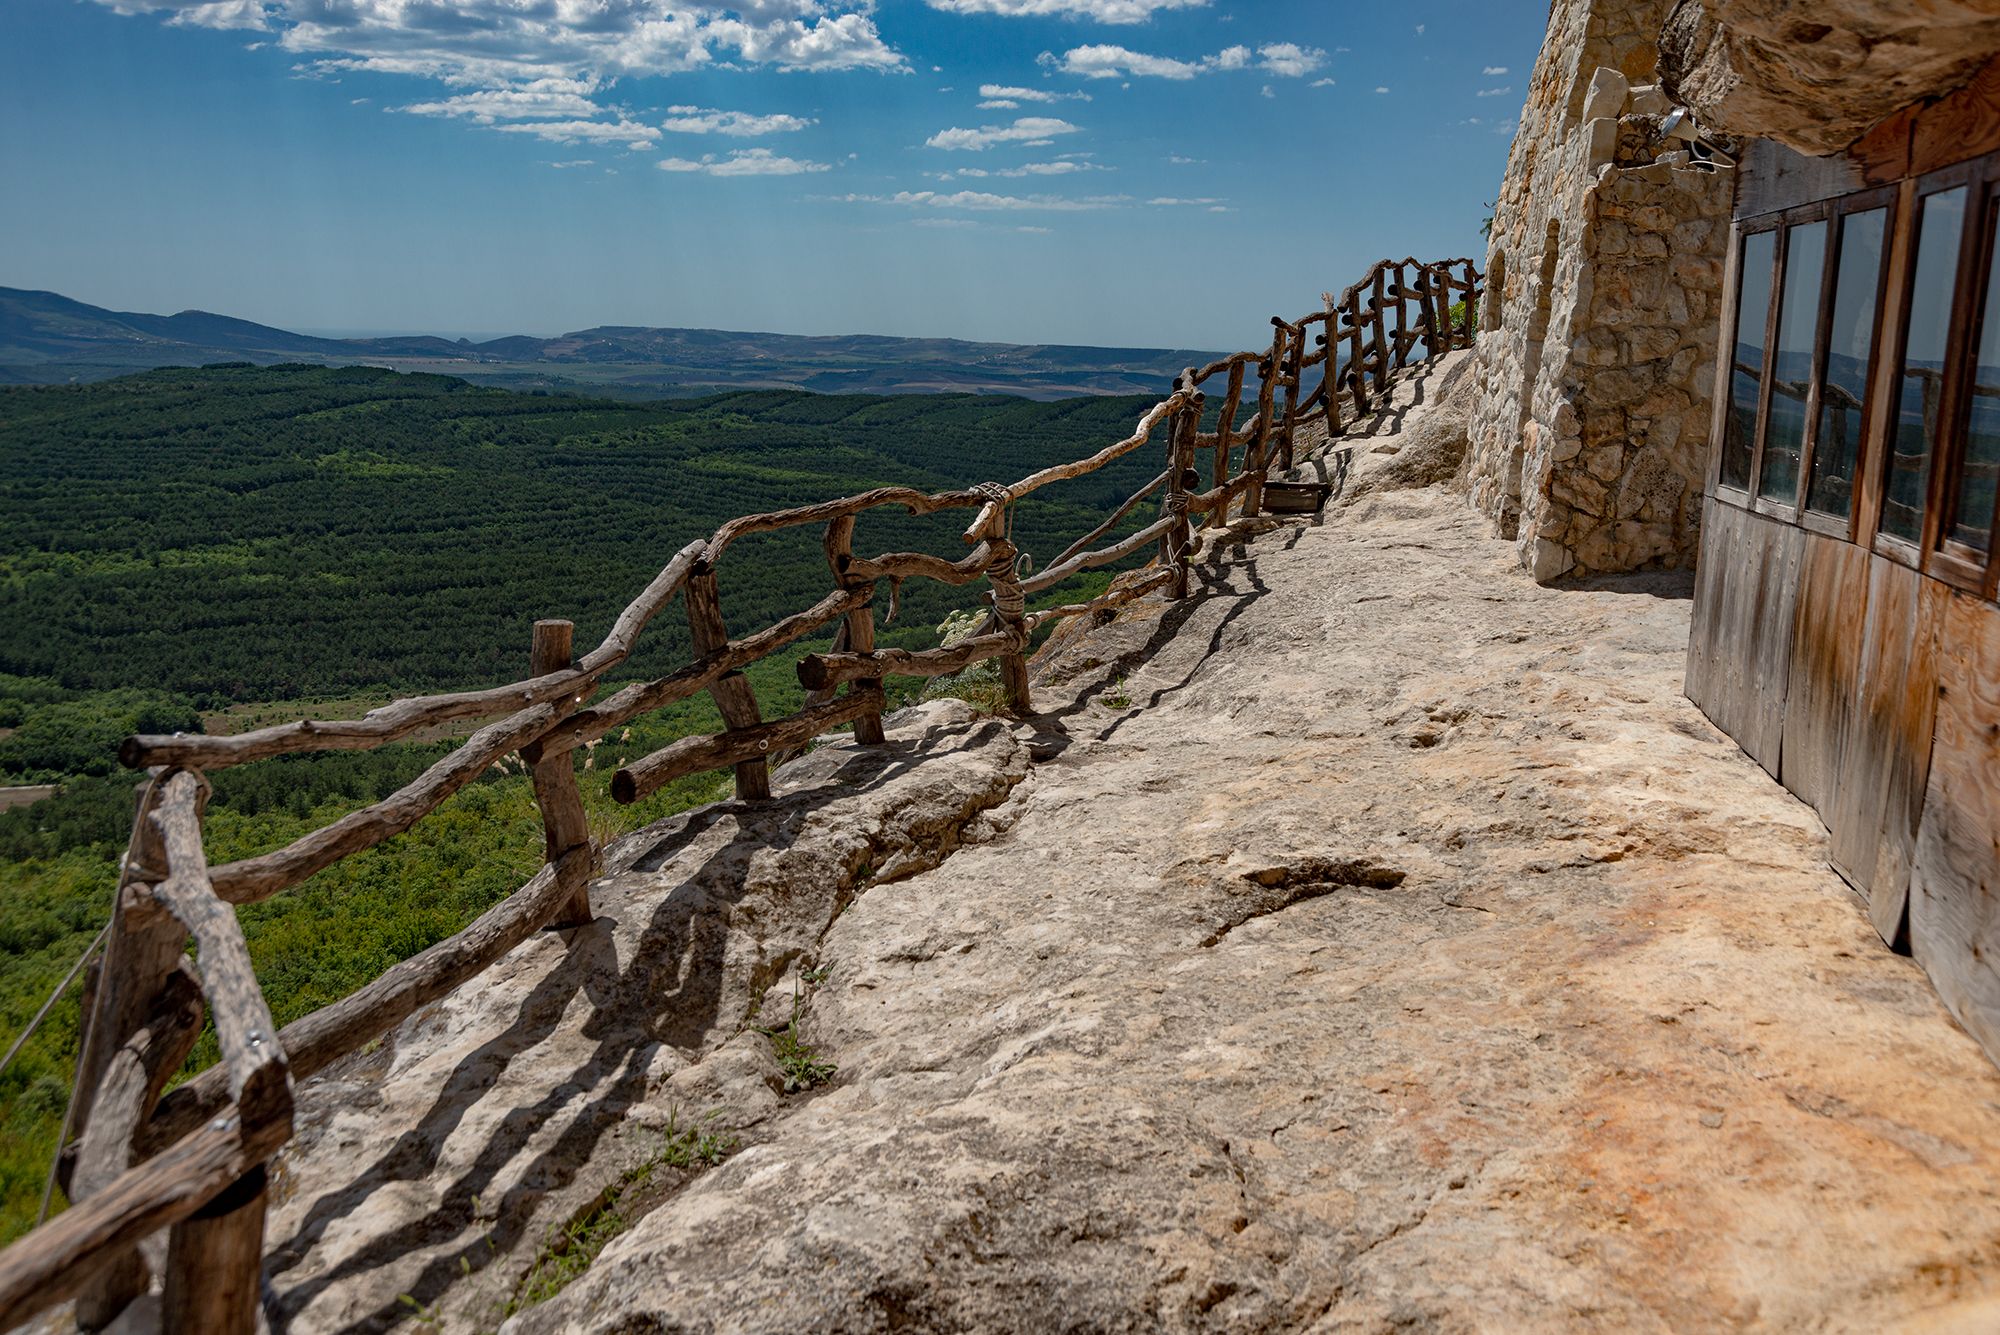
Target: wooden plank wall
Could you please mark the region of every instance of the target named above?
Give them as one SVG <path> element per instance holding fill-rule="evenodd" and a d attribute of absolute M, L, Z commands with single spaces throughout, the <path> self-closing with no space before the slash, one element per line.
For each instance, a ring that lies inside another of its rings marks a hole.
<path fill-rule="evenodd" d="M 1946 594 L 1945 587 L 1898 563 L 1871 554 L 1862 638 L 1859 689 L 1843 740 L 1838 798 L 1829 824 L 1832 863 L 1867 900 L 1874 925 L 1885 940 L 1897 945 L 1902 940 L 1911 855 L 1928 771 L 1936 680 L 1936 622 Z"/>
<path fill-rule="evenodd" d="M 1841 762 L 1848 723 L 1858 700 L 1868 583 L 1868 554 L 1856 545 L 1818 534 L 1806 533 L 1799 568 L 1789 683 L 1786 693 L 1779 778 L 1787 788 L 1828 820 L 1840 791 Z"/>
<path fill-rule="evenodd" d="M 2000 610 L 1962 593 L 1948 593 L 1938 620 L 1934 743 L 1909 878 L 1909 927 L 1912 952 L 1930 975 L 1947 1005 L 1991 1054 L 2000 1054 L 2000 852 Z"/>
<path fill-rule="evenodd" d="M 1778 777 L 1785 731 L 1785 698 L 1789 687 L 1795 604 L 1804 531 L 1710 500 L 1705 517 L 1687 690 L 1689 697 L 1768 771 Z"/>

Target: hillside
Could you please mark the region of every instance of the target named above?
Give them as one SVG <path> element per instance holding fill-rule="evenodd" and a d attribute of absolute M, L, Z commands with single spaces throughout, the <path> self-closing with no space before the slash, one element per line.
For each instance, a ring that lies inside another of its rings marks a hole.
<path fill-rule="evenodd" d="M 695 393 L 722 388 L 790 389 L 826 393 L 959 393 L 1010 394 L 1045 400 L 1081 395 L 1152 393 L 1185 366 L 1210 361 L 1216 354 L 1190 350 L 1006 344 L 862 335 L 806 336 L 697 329 L 605 326 L 549 337 L 511 336 L 478 342 L 421 336 L 351 339 L 321 338 L 195 310 L 168 316 L 106 310 L 51 293 L 0 287 L 0 384 L 88 381 L 150 368 L 240 360 L 261 364 L 295 361 L 451 374 L 488 384 L 524 389 L 547 388 L 629 397 Z"/>
<path fill-rule="evenodd" d="M 944 490 L 1080 456 L 1127 432 L 1143 401 L 1095 398 L 1052 403 L 960 396 L 836 397 L 765 391 L 642 404 L 519 394 L 370 368 L 241 367 L 160 371 L 87 386 L 0 390 L 0 673 L 52 680 L 73 691 L 139 686 L 183 694 L 206 706 L 402 688 L 454 689 L 512 679 L 521 670 L 533 619 L 564 615 L 592 642 L 675 549 L 732 517 L 893 484 Z M 828 587 L 817 533 L 753 539 L 755 559 L 733 562 L 722 579 L 730 620 L 747 628 L 789 613 Z M 1150 477 L 1157 462 L 1138 454 L 1023 507 L 1017 538 L 1030 553 L 1048 556 Z M 861 543 L 936 550 L 950 523 L 897 515 L 864 521 Z M 927 581 L 912 583 L 899 625 L 933 626 L 953 604 L 951 592 Z M 685 627 L 663 621 L 630 671 L 643 675 L 685 653 Z"/>
<path fill-rule="evenodd" d="M 1203 551 L 1193 600 L 1139 603 L 1108 626 L 1064 638 L 1038 664 L 1037 717 L 1012 726 L 937 703 L 894 719 L 887 749 L 834 747 L 784 772 L 776 802 L 721 804 L 650 827 L 615 848 L 589 930 L 540 937 L 372 1051 L 308 1084 L 267 1233 L 270 1310 L 296 1332 L 389 1330 L 416 1306 L 440 1330 L 552 1335 L 618 1330 L 1285 1331 L 1848 1330 L 1992 1328 L 2000 1080 L 1908 959 L 1889 954 L 1824 858 L 1823 828 L 1681 697 L 1691 578 L 1669 572 L 1545 589 L 1444 488 L 1408 489 L 1421 411 L 1362 465 L 1367 498 L 1325 520 L 1250 521 Z"/>

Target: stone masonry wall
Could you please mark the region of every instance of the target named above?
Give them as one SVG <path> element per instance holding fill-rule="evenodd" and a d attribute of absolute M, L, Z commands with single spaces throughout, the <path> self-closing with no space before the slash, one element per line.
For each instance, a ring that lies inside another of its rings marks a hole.
<path fill-rule="evenodd" d="M 1489 292 L 1477 344 L 1469 468 L 1471 499 L 1517 547 L 1521 560 L 1538 578 L 1692 565 L 1696 553 L 1734 172 L 1694 163 L 1683 143 L 1662 131 L 1670 104 L 1654 83 L 1658 36 L 1669 0 L 1555 0 L 1496 210 L 1487 264 Z"/>

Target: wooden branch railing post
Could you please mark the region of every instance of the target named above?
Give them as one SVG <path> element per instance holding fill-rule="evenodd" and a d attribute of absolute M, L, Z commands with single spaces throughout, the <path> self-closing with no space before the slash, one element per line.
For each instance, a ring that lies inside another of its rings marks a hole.
<path fill-rule="evenodd" d="M 135 1135 L 152 1111 L 173 1068 L 164 1059 L 182 1044 L 169 1018 L 181 1007 L 169 980 L 179 967 L 187 935 L 184 927 L 152 899 L 151 883 L 166 876 L 166 851 L 151 817 L 162 795 L 160 774 L 139 789 L 137 810 L 114 901 L 113 920 L 94 1010 L 89 1018 L 79 1062 L 76 1157 L 66 1193 L 72 1202 L 82 1202 L 107 1189 L 133 1164 Z M 77 1318 L 80 1329 L 92 1331 L 106 1327 L 150 1282 L 150 1269 L 135 1247 L 107 1261 L 99 1278 L 78 1297 Z"/>
<path fill-rule="evenodd" d="M 574 771 L 574 756 L 568 752 L 540 756 L 531 765 L 532 786 L 544 826 L 546 863 L 556 865 L 571 849 L 591 847 L 589 824 Z M 573 622 L 553 619 L 535 621 L 531 636 L 530 676 L 538 677 L 570 668 L 573 655 Z M 581 878 L 569 900 L 548 924 L 551 929 L 568 929 L 589 925 L 595 918 L 589 898 L 588 876 Z"/>
<path fill-rule="evenodd" d="M 1234 441 L 1233 430 L 1240 407 L 1244 376 L 1244 363 L 1239 360 L 1231 363 L 1226 383 L 1225 396 L 1216 430 L 1215 453 L 1211 473 L 1213 486 L 1220 487 L 1230 479 Z M 1225 505 L 1211 514 L 1208 524 L 1219 527 L 1227 523 L 1228 513 Z"/>
<path fill-rule="evenodd" d="M 261 1163 L 170 1230 L 162 1310 L 162 1329 L 169 1335 L 252 1335 L 257 1330 L 261 1295 L 263 1248 L 268 1197 L 266 1169 Z"/>
<path fill-rule="evenodd" d="M 1373 361 L 1374 383 L 1372 393 L 1378 399 L 1387 394 L 1390 368 L 1384 321 L 1385 284 L 1383 271 L 1378 267 L 1374 274 L 1369 318 L 1375 351 Z"/>
<path fill-rule="evenodd" d="M 1272 348 L 1259 363 L 1259 388 L 1257 418 L 1244 465 L 1253 478 L 1246 493 L 1243 512 L 1246 518 L 1261 515 L 1264 507 L 1264 483 L 1269 471 L 1271 437 L 1275 399 L 1275 380 L 1284 355 L 1286 332 L 1283 323 L 1274 321 Z"/>
<path fill-rule="evenodd" d="M 1285 403 L 1277 467 L 1281 470 L 1290 470 L 1294 465 L 1294 446 L 1302 375 L 1305 340 L 1303 329 L 1288 330 L 1288 350 L 1282 380 L 1285 392 Z"/>
<path fill-rule="evenodd" d="M 685 585 L 687 612 L 695 653 L 706 654 L 725 648 L 729 640 L 720 608 L 717 580 L 712 566 L 705 560 L 697 565 Z M 720 677 L 708 688 L 726 727 L 732 731 L 754 728 L 762 721 L 753 689 L 744 674 L 738 669 Z M 736 796 L 745 801 L 768 799 L 772 793 L 767 759 L 760 757 L 738 761 L 735 765 Z"/>
<path fill-rule="evenodd" d="M 1323 408 L 1329 441 L 1338 436 L 1342 429 L 1343 418 L 1340 383 L 1338 373 L 1339 351 L 1337 338 L 1338 314 L 1333 293 L 1323 293 L 1325 316 L 1325 331 L 1319 338 L 1325 349 L 1322 390 L 1324 401 Z"/>
<path fill-rule="evenodd" d="M 1170 524 L 1161 538 L 1161 564 L 1174 572 L 1168 595 L 1177 600 L 1187 598 L 1189 590 L 1188 573 L 1192 534 L 1188 518 L 1190 489 L 1199 485 L 1199 472 L 1194 468 L 1195 442 L 1206 397 L 1196 389 L 1169 420 L 1168 447 L 1169 482 L 1162 513 Z M 1194 368 L 1188 368 L 1176 381 L 1176 389 L 1193 389 Z"/>
<path fill-rule="evenodd" d="M 845 515 L 828 522 L 823 545 L 837 583 L 844 589 L 872 587 L 869 581 L 854 579 L 850 574 L 855 516 Z M 871 653 L 876 645 L 872 609 L 866 603 L 846 613 L 843 623 L 845 649 L 859 653 Z M 866 745 L 881 745 L 886 739 L 880 712 L 862 715 L 854 721 L 855 742 Z M 864 679 L 855 683 L 855 691 L 881 691 L 881 679 Z"/>

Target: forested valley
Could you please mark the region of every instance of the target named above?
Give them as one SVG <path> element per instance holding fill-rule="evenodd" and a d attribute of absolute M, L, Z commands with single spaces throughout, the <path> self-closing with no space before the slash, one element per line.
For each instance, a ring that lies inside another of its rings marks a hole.
<path fill-rule="evenodd" d="M 138 777 L 117 767 L 116 743 L 130 731 L 227 730 L 295 717 L 350 717 L 395 695 L 491 685 L 525 676 L 530 626 L 539 617 L 571 618 L 586 649 L 674 552 L 730 518 L 894 484 L 936 490 L 1015 478 L 1122 438 L 1151 400 L 829 396 L 763 391 L 644 403 L 517 393 L 368 368 L 222 366 L 155 371 L 91 385 L 0 389 L 0 785 L 54 784 L 54 795 L 0 813 L 0 1041 L 11 1042 L 105 923 Z M 534 872 L 542 833 L 519 762 L 497 768 L 411 832 L 240 915 L 277 1022 L 307 1014 L 461 927 Z M 277 847 L 406 783 L 453 744 L 446 740 L 282 759 L 217 773 L 208 831 L 213 862 Z M 69 1092 L 80 1005 L 73 986 L 0 1079 L 0 1240 L 32 1224 Z M 725 617 L 738 635 L 803 608 L 831 588 L 817 528 L 741 540 L 719 567 Z M 704 696 L 643 719 L 575 759 L 597 834 L 606 837 L 727 792 L 727 775 L 696 775 L 628 810 L 610 803 L 607 779 L 620 763 L 718 720 Z M 1159 470 L 1157 447 L 1021 504 L 1013 537 L 1032 556 L 1051 558 Z M 920 518 L 883 508 L 861 518 L 855 548 L 961 554 L 962 511 Z M 911 581 L 881 642 L 930 647 L 946 614 L 975 604 L 977 591 Z M 689 658 L 686 626 L 673 608 L 654 622 L 612 682 L 657 676 Z M 767 716 L 799 704 L 791 656 L 751 669 Z M 1048 601 L 1070 601 L 1109 575 L 1066 583 Z M 197 1048 L 189 1072 L 215 1059 L 212 1035 Z"/>

